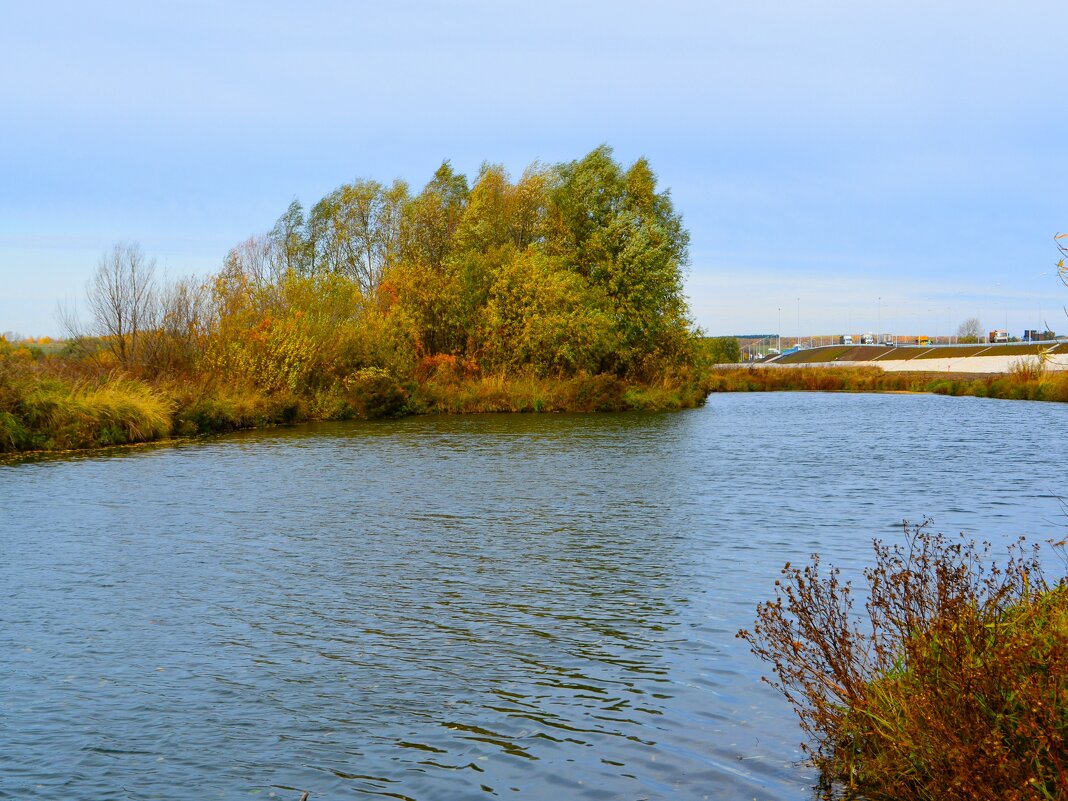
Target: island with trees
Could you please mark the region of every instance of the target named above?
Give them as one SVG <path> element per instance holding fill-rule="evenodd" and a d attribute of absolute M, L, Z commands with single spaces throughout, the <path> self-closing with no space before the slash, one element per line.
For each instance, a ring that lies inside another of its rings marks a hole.
<path fill-rule="evenodd" d="M 622 166 L 603 145 L 579 160 L 553 165 L 532 164 L 514 181 L 500 165 L 484 164 L 472 183 L 445 162 L 417 194 L 399 179 L 388 186 L 368 179 L 342 185 L 306 210 L 295 200 L 269 231 L 232 248 L 216 275 L 165 281 L 138 245 L 118 244 L 102 258 L 86 292 L 85 321 L 71 309 L 62 314 L 67 336 L 61 348 L 29 348 L 0 340 L 0 452 L 104 446 L 296 421 L 386 417 L 411 413 L 662 409 L 698 406 L 707 395 L 707 366 L 714 355 L 691 323 L 682 285 L 690 235 L 645 158 Z"/>

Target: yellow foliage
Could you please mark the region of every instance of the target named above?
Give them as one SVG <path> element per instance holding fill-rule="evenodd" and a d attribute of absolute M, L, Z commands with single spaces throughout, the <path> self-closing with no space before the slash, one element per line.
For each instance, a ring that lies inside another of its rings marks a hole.
<path fill-rule="evenodd" d="M 601 361 L 616 343 L 612 320 L 604 310 L 604 299 L 582 276 L 556 266 L 550 258 L 529 250 L 519 254 L 501 269 L 492 287 L 482 320 L 481 340 L 484 344 L 485 357 L 491 366 L 514 369 L 529 364 L 540 376 L 552 373 L 599 372 Z"/>
<path fill-rule="evenodd" d="M 99 351 L 96 355 L 96 359 L 99 366 L 105 370 L 110 370 L 118 368 L 119 364 L 119 360 L 117 354 L 112 350 L 106 349 Z"/>
<path fill-rule="evenodd" d="M 354 326 L 365 303 L 355 282 L 333 274 L 302 276 L 289 272 L 278 285 L 258 286 L 242 273 L 231 272 L 220 277 L 214 288 L 219 316 L 215 331 L 207 346 L 206 364 L 212 372 L 233 377 L 240 377 L 265 390 L 299 392 L 344 372 L 344 352 L 350 347 Z"/>

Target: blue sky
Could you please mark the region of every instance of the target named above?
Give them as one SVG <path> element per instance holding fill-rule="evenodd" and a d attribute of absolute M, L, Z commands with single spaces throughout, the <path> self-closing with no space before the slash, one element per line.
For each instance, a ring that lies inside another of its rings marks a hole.
<path fill-rule="evenodd" d="M 444 158 L 471 176 L 483 160 L 502 163 L 517 175 L 530 161 L 569 161 L 606 142 L 624 162 L 644 154 L 672 194 L 693 238 L 687 287 L 695 319 L 709 333 L 773 332 L 781 323 L 783 335 L 872 330 L 938 334 L 977 314 L 986 327 L 1068 327 L 1068 291 L 1054 275 L 1053 234 L 1068 229 L 1068 104 L 1064 99 L 1064 47 L 1068 2 L 668 2 L 118 3 L 0 3 L 0 331 L 55 335 L 57 302 L 79 298 L 102 253 L 117 241 L 136 240 L 170 275 L 207 274 L 242 238 L 267 230 L 294 197 L 309 205 L 339 184 L 359 176 L 422 185 Z"/>

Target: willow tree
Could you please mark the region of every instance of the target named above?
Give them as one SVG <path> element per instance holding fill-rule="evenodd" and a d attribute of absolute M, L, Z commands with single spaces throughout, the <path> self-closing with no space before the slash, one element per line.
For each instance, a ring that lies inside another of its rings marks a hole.
<path fill-rule="evenodd" d="M 558 181 L 552 194 L 551 226 L 547 248 L 604 293 L 619 339 L 619 348 L 604 361 L 601 368 L 623 374 L 647 374 L 682 357 L 691 340 L 683 282 L 683 270 L 688 263 L 689 237 L 667 191 L 657 191 L 656 178 L 645 159 L 640 159 L 626 170 L 613 159 L 610 147 L 600 146 L 580 160 L 558 166 Z"/>
<path fill-rule="evenodd" d="M 453 237 L 459 225 L 467 203 L 469 191 L 465 175 L 454 172 L 450 162 L 444 161 L 419 195 L 408 203 L 405 210 L 403 232 L 402 259 L 411 262 L 420 262 L 433 269 L 442 269 L 451 250 Z"/>
<path fill-rule="evenodd" d="M 310 256 L 304 211 L 300 202 L 294 199 L 283 215 L 278 219 L 268 236 L 273 251 L 283 271 L 290 271 L 301 273 L 308 271 L 310 264 Z"/>
<path fill-rule="evenodd" d="M 313 208 L 307 224 L 308 240 L 313 259 L 314 271 L 343 275 L 357 282 L 366 293 L 372 292 L 380 277 L 380 270 L 375 259 L 375 245 L 377 222 L 381 205 L 381 185 L 373 181 L 360 180 L 342 185 L 319 201 Z"/>

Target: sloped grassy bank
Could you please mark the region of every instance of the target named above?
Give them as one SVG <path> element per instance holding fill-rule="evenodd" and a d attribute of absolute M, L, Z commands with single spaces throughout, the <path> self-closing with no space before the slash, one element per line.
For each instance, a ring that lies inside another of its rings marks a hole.
<path fill-rule="evenodd" d="M 928 372 L 885 372 L 876 367 L 816 367 L 770 368 L 729 367 L 712 370 L 706 386 L 710 392 L 808 391 L 897 392 L 920 392 L 960 396 L 964 395 L 1008 399 L 1068 402 L 1068 372 L 1045 372 L 1040 365 L 1022 365 L 1008 374 L 949 374 Z"/>
<path fill-rule="evenodd" d="M 215 382 L 167 384 L 116 376 L 92 379 L 34 375 L 0 376 L 0 453 L 87 449 L 318 420 L 372 419 L 436 413 L 577 412 L 683 409 L 701 405 L 707 395 L 701 382 L 684 372 L 653 383 L 640 383 L 605 374 L 552 378 L 532 376 L 430 376 L 421 381 L 399 382 L 383 371 L 372 368 L 359 371 L 340 385 L 304 397 L 288 392 L 266 393 L 252 387 Z"/>

